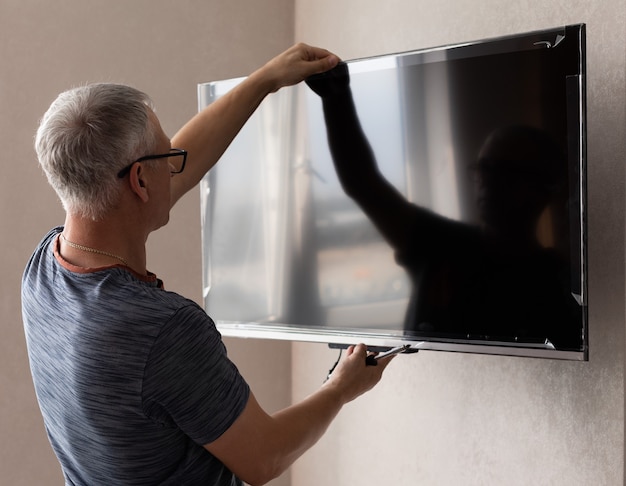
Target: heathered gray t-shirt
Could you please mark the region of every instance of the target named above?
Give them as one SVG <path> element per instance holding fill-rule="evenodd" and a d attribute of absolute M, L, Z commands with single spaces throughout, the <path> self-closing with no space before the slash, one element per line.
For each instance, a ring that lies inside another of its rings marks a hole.
<path fill-rule="evenodd" d="M 95 269 L 75 268 L 58 255 L 58 236 L 63 228 L 56 228 L 49 233 L 39 245 L 25 269 L 22 285 L 22 311 L 33 380 L 50 442 L 62 466 L 67 485 L 145 485 L 168 484 L 238 485 L 242 483 L 220 462 L 201 446 L 220 437 L 243 411 L 249 396 L 249 387 L 227 356 L 221 337 L 209 316 L 195 303 L 175 293 L 165 291 L 156 276 L 142 276 L 121 265 Z"/>

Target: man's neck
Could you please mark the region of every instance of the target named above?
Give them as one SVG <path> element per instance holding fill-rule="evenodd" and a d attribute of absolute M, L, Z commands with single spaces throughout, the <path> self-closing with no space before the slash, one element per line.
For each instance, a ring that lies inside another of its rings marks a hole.
<path fill-rule="evenodd" d="M 145 242 L 147 238 L 129 218 L 122 218 L 110 217 L 97 221 L 79 216 L 67 214 L 63 234 L 60 243 L 60 250 L 63 258 L 75 265 L 87 268 L 91 268 L 122 263 L 142 275 L 147 274 Z"/>

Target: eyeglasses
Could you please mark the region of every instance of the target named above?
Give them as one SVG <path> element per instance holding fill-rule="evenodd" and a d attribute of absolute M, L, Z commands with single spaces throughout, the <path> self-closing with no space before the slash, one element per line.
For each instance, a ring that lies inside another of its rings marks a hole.
<path fill-rule="evenodd" d="M 167 153 L 142 156 L 118 172 L 118 178 L 123 178 L 129 173 L 133 165 L 136 163 L 148 160 L 153 160 L 166 158 L 170 159 L 169 163 L 171 167 L 170 172 L 172 174 L 178 174 L 184 171 L 187 155 L 187 151 L 182 149 L 173 148 Z"/>

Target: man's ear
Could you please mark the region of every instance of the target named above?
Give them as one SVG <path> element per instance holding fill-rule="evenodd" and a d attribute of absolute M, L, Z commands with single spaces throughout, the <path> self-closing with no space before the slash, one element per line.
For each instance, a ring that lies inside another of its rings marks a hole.
<path fill-rule="evenodd" d="M 129 182 L 132 190 L 143 202 L 147 202 L 149 200 L 149 196 L 147 188 L 147 173 L 143 167 L 141 163 L 135 163 L 131 169 L 129 175 Z"/>

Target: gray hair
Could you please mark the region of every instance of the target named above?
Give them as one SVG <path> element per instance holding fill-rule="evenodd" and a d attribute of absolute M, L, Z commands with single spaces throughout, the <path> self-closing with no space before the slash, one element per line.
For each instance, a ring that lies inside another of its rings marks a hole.
<path fill-rule="evenodd" d="M 36 135 L 35 146 L 39 162 L 67 212 L 96 220 L 101 219 L 104 214 L 116 204 L 119 198 L 121 186 L 117 173 L 131 162 L 155 149 L 156 139 L 154 127 L 148 115 L 153 103 L 146 94 L 134 88 L 120 84 L 102 83 L 75 88 L 61 93 L 43 116 Z"/>

